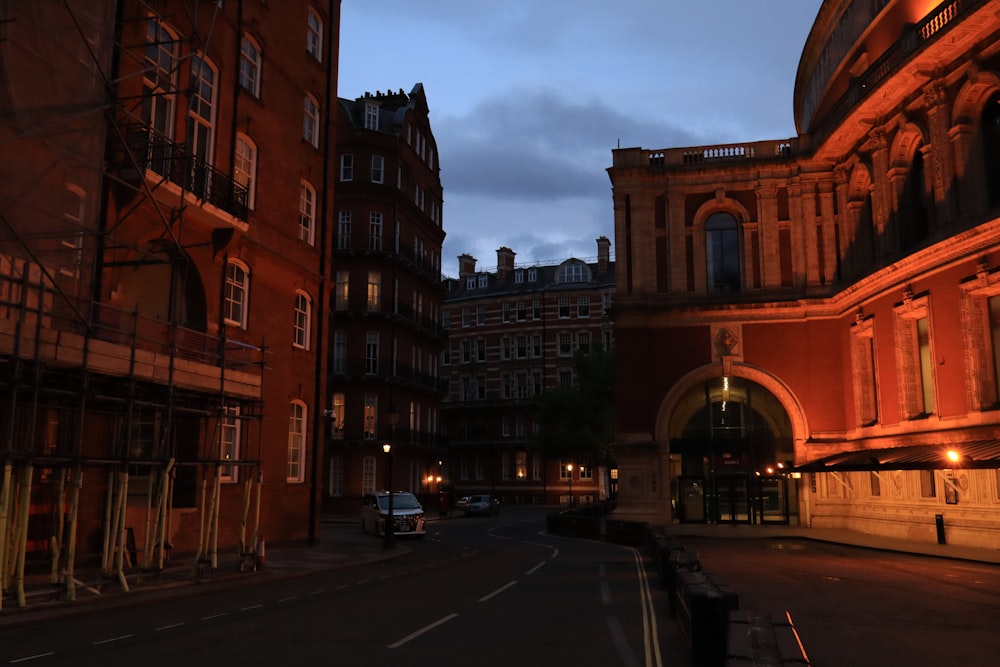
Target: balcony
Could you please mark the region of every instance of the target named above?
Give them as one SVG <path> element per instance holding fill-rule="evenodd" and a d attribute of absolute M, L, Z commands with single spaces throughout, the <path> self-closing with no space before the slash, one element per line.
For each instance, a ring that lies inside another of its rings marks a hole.
<path fill-rule="evenodd" d="M 245 225 L 249 212 L 249 191 L 234 180 L 232 176 L 217 169 L 204 160 L 193 155 L 181 144 L 177 143 L 145 126 L 131 125 L 125 128 L 123 150 L 118 152 L 120 162 L 119 166 L 123 179 L 135 185 L 141 181 L 136 176 L 145 175 L 158 199 L 164 199 L 166 204 L 178 206 L 183 202 L 161 197 L 157 191 L 164 186 L 175 199 L 179 196 L 221 217 L 229 217 L 238 226 Z"/>

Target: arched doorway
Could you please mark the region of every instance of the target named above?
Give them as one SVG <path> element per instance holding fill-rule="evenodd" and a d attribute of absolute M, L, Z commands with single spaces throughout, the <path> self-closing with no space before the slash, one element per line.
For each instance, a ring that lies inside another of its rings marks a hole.
<path fill-rule="evenodd" d="M 716 376 L 701 381 L 689 387 L 675 404 L 669 423 L 669 459 L 673 516 L 681 522 L 704 523 L 789 523 L 795 517 L 797 502 L 795 484 L 790 482 L 787 472 L 794 462 L 794 442 L 792 425 L 788 413 L 775 395 L 765 387 L 749 379 L 736 376 Z"/>

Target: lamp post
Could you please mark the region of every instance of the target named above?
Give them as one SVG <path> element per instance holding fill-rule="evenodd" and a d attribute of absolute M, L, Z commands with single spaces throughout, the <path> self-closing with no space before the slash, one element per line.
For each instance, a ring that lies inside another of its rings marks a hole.
<path fill-rule="evenodd" d="M 390 441 L 383 444 L 383 450 L 386 456 L 386 487 L 388 494 L 388 511 L 384 531 L 384 539 L 383 548 L 388 549 L 395 547 L 394 523 L 394 498 L 392 468 L 393 458 L 392 451 L 395 428 L 397 424 L 399 415 L 394 406 L 390 406 L 388 417 L 390 428 Z"/>
<path fill-rule="evenodd" d="M 568 504 L 571 508 L 573 505 L 572 487 L 573 477 L 573 464 L 571 463 L 566 466 L 568 474 L 569 492 Z"/>

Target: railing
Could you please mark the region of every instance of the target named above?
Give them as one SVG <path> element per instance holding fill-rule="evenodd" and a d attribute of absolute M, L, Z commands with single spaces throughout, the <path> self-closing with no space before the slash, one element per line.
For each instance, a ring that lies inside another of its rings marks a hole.
<path fill-rule="evenodd" d="M 215 168 L 204 160 L 189 153 L 183 145 L 177 143 L 145 126 L 130 126 L 126 131 L 125 139 L 127 149 L 139 169 L 152 171 L 189 192 L 199 199 L 212 205 L 240 220 L 246 221 L 249 213 L 248 190 L 233 179 L 230 175 Z"/>
<path fill-rule="evenodd" d="M 613 151 L 615 167 L 671 167 L 689 165 L 705 165 L 722 162 L 749 160 L 776 159 L 785 159 L 798 152 L 798 141 L 794 139 L 776 140 L 705 146 L 649 150 L 640 148 L 620 149 Z"/>

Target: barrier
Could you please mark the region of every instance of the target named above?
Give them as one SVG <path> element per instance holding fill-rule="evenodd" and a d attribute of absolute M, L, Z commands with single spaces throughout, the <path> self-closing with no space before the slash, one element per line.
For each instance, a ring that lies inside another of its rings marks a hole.
<path fill-rule="evenodd" d="M 729 613 L 739 608 L 739 599 L 736 593 L 703 570 L 679 570 L 676 595 L 678 624 L 689 645 L 691 651 L 692 667 L 724 667 L 727 656 Z"/>
<path fill-rule="evenodd" d="M 773 620 L 768 613 L 735 610 L 730 612 L 727 634 L 727 658 L 724 667 L 783 667 L 788 666 L 807 667 L 811 664 L 793 624 L 787 619 Z"/>

